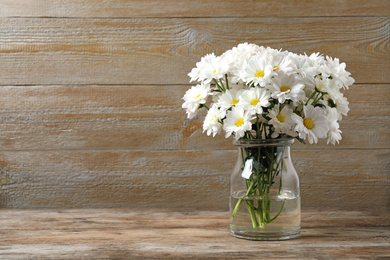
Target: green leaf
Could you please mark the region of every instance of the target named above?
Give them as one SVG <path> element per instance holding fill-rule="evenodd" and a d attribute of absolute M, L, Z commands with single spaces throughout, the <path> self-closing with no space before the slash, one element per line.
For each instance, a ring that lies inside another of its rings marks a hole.
<path fill-rule="evenodd" d="M 265 185 L 269 186 L 270 184 L 270 182 L 263 180 L 261 181 L 260 182 L 261 185 Z"/>
<path fill-rule="evenodd" d="M 328 99 L 328 105 L 333 108 L 337 107 L 336 106 L 333 100 L 332 99 Z"/>
<path fill-rule="evenodd" d="M 326 106 L 322 104 L 317 103 L 316 105 L 315 103 L 315 107 L 327 108 L 326 107 Z"/>
<path fill-rule="evenodd" d="M 258 161 L 254 159 L 253 162 L 253 168 L 257 171 L 259 171 L 265 167 Z"/>
<path fill-rule="evenodd" d="M 300 142 L 304 144 L 306 144 L 304 140 L 298 136 L 295 138 Z"/>

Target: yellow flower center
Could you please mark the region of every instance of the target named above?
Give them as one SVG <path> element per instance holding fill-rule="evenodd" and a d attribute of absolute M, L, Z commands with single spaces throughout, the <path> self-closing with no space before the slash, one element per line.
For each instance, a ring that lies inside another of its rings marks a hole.
<path fill-rule="evenodd" d="M 200 94 L 199 94 L 194 98 L 196 99 L 200 97 Z"/>
<path fill-rule="evenodd" d="M 273 71 L 275 71 L 279 69 L 279 68 L 276 64 L 273 68 Z"/>
<path fill-rule="evenodd" d="M 259 100 L 260 99 L 252 99 L 250 103 L 252 106 L 256 106 L 258 104 Z"/>
<path fill-rule="evenodd" d="M 279 114 L 276 116 L 279 121 L 279 122 L 283 123 L 285 121 L 285 117 L 283 115 Z"/>
<path fill-rule="evenodd" d="M 240 101 L 238 100 L 235 100 L 231 101 L 231 104 L 234 106 Z"/>
<path fill-rule="evenodd" d="M 288 86 L 283 86 L 280 88 L 281 92 L 285 92 L 289 90 L 290 90 L 292 89 Z"/>
<path fill-rule="evenodd" d="M 213 72 L 214 75 L 216 72 L 216 68 Z"/>
<path fill-rule="evenodd" d="M 303 121 L 304 126 L 308 129 L 312 129 L 314 126 L 314 124 L 312 120 L 308 118 L 305 118 Z"/>
<path fill-rule="evenodd" d="M 239 127 L 244 124 L 244 119 L 243 118 L 239 118 L 236 122 L 236 126 Z"/>
<path fill-rule="evenodd" d="M 259 77 L 257 78 L 261 77 L 264 77 L 264 71 L 262 70 L 260 70 L 255 73 L 255 77 Z"/>

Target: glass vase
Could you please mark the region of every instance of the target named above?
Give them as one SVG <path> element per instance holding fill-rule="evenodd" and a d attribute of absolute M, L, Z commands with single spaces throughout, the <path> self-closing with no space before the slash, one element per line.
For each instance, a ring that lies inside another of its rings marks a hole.
<path fill-rule="evenodd" d="M 232 142 L 238 149 L 238 158 L 231 177 L 230 184 L 230 233 L 235 237 L 253 240 L 282 240 L 294 238 L 300 236 L 300 221 L 301 217 L 300 198 L 299 180 L 298 175 L 293 165 L 290 154 L 290 146 L 294 143 L 294 139 L 287 138 L 285 139 L 242 139 Z"/>

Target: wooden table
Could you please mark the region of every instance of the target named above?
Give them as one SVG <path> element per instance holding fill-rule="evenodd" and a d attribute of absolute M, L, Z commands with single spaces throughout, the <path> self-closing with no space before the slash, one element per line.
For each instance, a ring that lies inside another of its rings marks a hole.
<path fill-rule="evenodd" d="M 376 216 L 361 212 L 345 212 L 341 211 L 325 212 L 313 211 L 302 211 L 302 234 L 300 238 L 286 241 L 249 241 L 232 237 L 228 230 L 230 213 L 218 211 L 185 211 L 162 209 L 44 209 L 36 210 L 0 209 L 0 259 L 180 259 L 298 259 L 390 259 L 390 223 L 388 215 Z"/>

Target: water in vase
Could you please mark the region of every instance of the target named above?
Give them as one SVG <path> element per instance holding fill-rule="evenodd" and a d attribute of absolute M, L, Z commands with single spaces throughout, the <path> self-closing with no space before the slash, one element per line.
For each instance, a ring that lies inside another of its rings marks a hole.
<path fill-rule="evenodd" d="M 252 198 L 244 197 L 245 191 L 235 193 L 230 198 L 231 205 L 236 205 L 241 198 L 240 208 L 233 219 L 232 216 L 232 209 L 235 206 L 231 206 L 230 219 L 230 230 L 232 235 L 236 237 L 257 240 L 281 240 L 293 238 L 300 235 L 300 221 L 301 217 L 300 202 L 300 197 L 289 191 L 283 191 L 278 195 L 266 199 Z M 256 209 L 251 216 L 250 212 L 247 208 L 247 202 Z M 255 218 L 254 222 L 252 218 Z"/>

